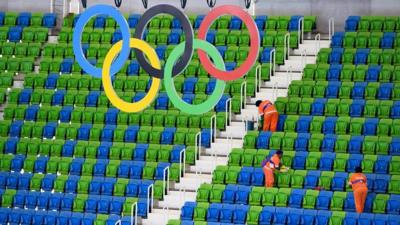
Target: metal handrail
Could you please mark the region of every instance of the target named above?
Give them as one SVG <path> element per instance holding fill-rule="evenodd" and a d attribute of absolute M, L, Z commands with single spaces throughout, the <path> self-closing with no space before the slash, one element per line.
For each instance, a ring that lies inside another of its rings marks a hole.
<path fill-rule="evenodd" d="M 212 117 L 211 115 L 210 127 L 212 134 L 213 142 L 216 138 L 216 121 L 217 123 L 216 117 L 217 117 L 215 113 Z"/>
<path fill-rule="evenodd" d="M 270 76 L 271 78 L 274 74 L 275 76 L 275 72 L 276 66 L 275 68 L 276 58 L 276 50 L 274 49 L 273 48 L 270 52 Z M 260 74 L 260 81 L 261 79 L 261 72 Z"/>
<path fill-rule="evenodd" d="M 284 49 L 285 59 L 288 59 L 290 52 L 290 33 L 286 33 L 284 37 Z"/>
<path fill-rule="evenodd" d="M 181 150 L 179 154 L 180 154 L 180 162 L 179 166 L 180 172 L 180 177 L 184 177 L 185 173 L 185 169 L 186 161 L 185 157 L 186 155 L 186 150 L 185 148 Z M 182 169 L 183 167 L 183 171 Z"/>
<path fill-rule="evenodd" d="M 116 225 L 121 225 L 122 223 L 122 221 L 121 220 L 117 220 L 115 224 Z"/>
<path fill-rule="evenodd" d="M 227 100 L 225 104 L 225 111 L 227 116 L 226 119 L 226 128 L 230 123 L 231 125 L 231 120 L 232 120 L 231 116 L 232 108 L 231 100 L 233 99 L 230 98 L 228 99 Z M 229 107 L 229 112 L 228 109 L 228 105 Z"/>
<path fill-rule="evenodd" d="M 167 168 L 164 168 L 163 173 L 163 192 L 166 196 L 168 194 L 169 190 L 169 167 L 165 167 Z"/>
<path fill-rule="evenodd" d="M 315 41 L 315 47 L 316 47 L 315 51 L 315 55 L 317 55 L 319 51 L 321 45 L 320 41 L 321 43 L 321 34 L 319 33 L 317 34 L 316 34 L 314 39 Z"/>
<path fill-rule="evenodd" d="M 137 202 L 135 202 L 131 204 L 131 225 L 137 225 Z M 116 221 L 115 225 L 121 225 L 123 221 L 119 220 L 117 221 Z"/>
<path fill-rule="evenodd" d="M 331 17 L 328 22 L 329 22 L 329 40 L 331 40 L 331 38 L 335 31 L 335 24 L 334 19 L 335 18 Z"/>
<path fill-rule="evenodd" d="M 199 156 L 201 148 L 201 132 L 198 132 L 195 137 L 195 152 L 196 160 L 200 159 L 199 158 Z"/>
<path fill-rule="evenodd" d="M 246 93 L 247 89 L 247 82 L 245 81 L 244 80 L 241 84 L 241 96 L 240 100 L 241 108 L 242 109 L 244 108 L 247 102 L 246 97 L 247 97 Z"/>
<path fill-rule="evenodd" d="M 298 22 L 298 44 L 302 44 L 304 39 L 304 17 L 301 17 Z"/>
<path fill-rule="evenodd" d="M 258 92 L 259 92 L 260 88 L 261 84 L 260 86 L 261 80 L 261 67 L 262 69 L 261 65 L 257 65 L 256 69 L 255 82 L 255 91 L 254 95 L 255 97 Z M 270 67 L 270 74 L 271 72 L 271 65 Z"/>
<path fill-rule="evenodd" d="M 153 209 L 154 197 L 154 188 L 153 184 L 150 184 L 147 189 L 147 193 L 148 197 L 147 201 L 148 205 L 147 210 L 147 214 L 151 213 L 152 209 Z"/>

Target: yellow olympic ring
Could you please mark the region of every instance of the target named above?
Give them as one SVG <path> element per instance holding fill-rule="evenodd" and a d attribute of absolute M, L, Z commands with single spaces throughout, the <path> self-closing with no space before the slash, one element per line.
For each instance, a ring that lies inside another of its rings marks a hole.
<path fill-rule="evenodd" d="M 144 98 L 137 102 L 129 103 L 119 98 L 112 85 L 110 73 L 111 64 L 116 56 L 122 49 L 122 40 L 112 46 L 105 58 L 102 70 L 102 77 L 104 90 L 106 95 L 112 104 L 117 108 L 123 111 L 128 113 L 132 113 L 141 111 L 150 105 L 155 98 L 158 92 L 161 82 L 159 78 L 152 77 L 152 83 L 147 95 Z M 153 67 L 157 69 L 161 69 L 161 65 L 158 57 L 154 49 L 148 44 L 142 40 L 134 38 L 130 38 L 130 42 L 129 44 L 130 48 L 136 48 L 142 51 L 148 58 L 150 63 Z"/>

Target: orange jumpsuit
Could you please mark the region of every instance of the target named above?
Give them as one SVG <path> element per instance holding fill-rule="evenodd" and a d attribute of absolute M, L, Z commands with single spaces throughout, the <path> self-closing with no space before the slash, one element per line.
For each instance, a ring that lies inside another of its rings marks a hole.
<path fill-rule="evenodd" d="M 354 173 L 350 178 L 349 184 L 352 186 L 352 191 L 353 189 L 355 204 L 357 214 L 358 213 L 362 213 L 364 209 L 364 206 L 368 191 L 367 184 L 367 179 L 365 175 L 361 173 Z"/>
<path fill-rule="evenodd" d="M 265 100 L 259 105 L 258 110 L 259 113 L 262 117 L 263 115 L 263 131 L 272 131 L 272 132 L 276 131 L 278 122 L 279 115 L 275 107 L 269 100 Z"/>
<path fill-rule="evenodd" d="M 265 178 L 265 187 L 273 187 L 274 185 L 274 172 L 276 168 L 279 168 L 280 164 L 280 159 L 278 155 L 276 154 L 274 154 L 266 163 L 263 168 L 263 170 Z"/>

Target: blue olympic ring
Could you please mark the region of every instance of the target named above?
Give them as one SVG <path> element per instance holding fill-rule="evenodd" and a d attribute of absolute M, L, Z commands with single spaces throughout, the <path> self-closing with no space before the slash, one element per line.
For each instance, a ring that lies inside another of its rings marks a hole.
<path fill-rule="evenodd" d="M 109 16 L 113 18 L 119 26 L 121 30 L 122 36 L 122 46 L 121 51 L 118 56 L 112 64 L 110 72 L 111 76 L 117 73 L 124 65 L 130 54 L 130 48 L 129 44 L 130 40 L 130 30 L 127 22 L 117 9 L 111 6 L 105 5 L 96 5 L 86 10 L 80 15 L 73 32 L 73 50 L 77 61 L 83 70 L 87 73 L 95 77 L 100 78 L 102 77 L 102 68 L 98 68 L 92 65 L 87 61 L 82 49 L 81 40 L 83 30 L 86 24 L 90 19 L 92 17 L 98 14 L 104 14 Z"/>

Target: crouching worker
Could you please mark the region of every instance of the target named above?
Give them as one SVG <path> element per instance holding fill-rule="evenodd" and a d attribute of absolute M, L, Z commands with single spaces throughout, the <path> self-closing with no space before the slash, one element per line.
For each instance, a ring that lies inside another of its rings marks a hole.
<path fill-rule="evenodd" d="M 281 159 L 283 155 L 283 152 L 280 150 L 278 150 L 273 156 L 269 158 L 267 157 L 262 163 L 263 170 L 265 178 L 265 187 L 273 187 L 274 185 L 275 180 L 274 175 L 275 170 L 277 169 L 279 170 L 282 165 L 281 163 Z"/>
<path fill-rule="evenodd" d="M 350 178 L 349 184 L 352 188 L 354 194 L 354 198 L 356 210 L 357 213 L 361 213 L 364 211 L 364 207 L 367 196 L 368 191 L 367 184 L 367 180 L 366 176 L 362 173 L 362 168 L 358 166 L 355 170 L 355 172 Z"/>
<path fill-rule="evenodd" d="M 278 122 L 279 115 L 274 105 L 268 100 L 264 100 L 264 101 L 259 100 L 255 103 L 258 108 L 258 112 L 260 117 L 259 122 L 259 129 L 265 131 L 272 131 L 272 132 L 276 131 Z"/>

